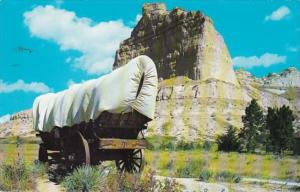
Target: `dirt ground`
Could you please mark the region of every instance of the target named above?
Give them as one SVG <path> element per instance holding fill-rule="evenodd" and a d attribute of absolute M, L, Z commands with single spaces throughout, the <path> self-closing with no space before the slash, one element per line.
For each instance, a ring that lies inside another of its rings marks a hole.
<path fill-rule="evenodd" d="M 280 182 L 274 183 L 271 181 L 260 180 L 252 181 L 250 182 L 246 179 L 240 183 L 224 183 L 220 182 L 216 183 L 210 183 L 202 182 L 196 179 L 190 178 L 176 178 L 176 181 L 184 187 L 184 192 L 227 192 L 231 191 L 242 192 L 270 192 L 270 191 L 274 192 L 299 191 L 300 189 L 300 183 L 290 183 L 291 185 L 288 183 Z M 163 179 L 166 177 L 157 176 L 158 179 Z"/>

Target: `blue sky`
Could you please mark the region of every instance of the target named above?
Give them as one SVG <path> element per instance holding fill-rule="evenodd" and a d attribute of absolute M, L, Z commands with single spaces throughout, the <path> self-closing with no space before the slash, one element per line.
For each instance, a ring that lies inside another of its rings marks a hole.
<path fill-rule="evenodd" d="M 213 19 L 216 28 L 222 35 L 227 45 L 236 68 L 242 67 L 259 77 L 266 75 L 270 72 L 279 72 L 288 67 L 293 66 L 300 70 L 300 0 L 265 1 L 259 0 L 208 0 L 202 1 L 198 0 L 164 1 L 136 1 L 128 0 L 102 1 L 90 0 L 80 1 L 76 0 L 70 1 L 59 0 L 55 1 L 39 0 L 34 1 L 28 0 L 0 0 L 0 117 L 25 109 L 31 108 L 34 98 L 41 94 L 52 91 L 56 92 L 65 89 L 71 84 L 98 77 L 103 74 L 108 73 L 111 69 L 115 53 L 120 41 L 129 37 L 131 31 L 141 14 L 142 4 L 146 2 L 164 2 L 169 10 L 177 6 L 187 10 L 199 10 Z"/>

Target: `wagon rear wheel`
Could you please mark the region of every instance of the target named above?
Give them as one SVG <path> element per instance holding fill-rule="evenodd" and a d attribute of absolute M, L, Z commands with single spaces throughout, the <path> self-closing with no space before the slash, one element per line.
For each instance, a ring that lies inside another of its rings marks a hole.
<path fill-rule="evenodd" d="M 124 171 L 131 173 L 138 173 L 142 171 L 144 166 L 144 154 L 143 149 L 136 149 L 132 150 L 129 150 L 125 152 L 124 153 L 125 158 L 120 160 L 116 160 L 116 165 L 117 169 L 121 172 L 126 172 Z"/>
<path fill-rule="evenodd" d="M 90 151 L 88 143 L 84 137 L 82 136 L 80 132 L 78 132 L 75 134 L 70 138 L 68 140 L 65 147 L 65 159 L 69 168 L 72 169 L 83 164 L 89 165 L 90 163 Z"/>

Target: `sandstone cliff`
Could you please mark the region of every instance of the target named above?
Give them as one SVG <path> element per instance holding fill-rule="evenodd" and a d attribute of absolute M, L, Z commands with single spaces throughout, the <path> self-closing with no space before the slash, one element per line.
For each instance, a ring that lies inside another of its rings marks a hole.
<path fill-rule="evenodd" d="M 270 86 L 265 80 L 276 81 L 270 77 L 262 78 L 255 78 L 249 72 L 241 71 L 237 71 L 236 74 L 240 86 L 236 86 L 232 84 L 214 79 L 203 81 L 197 81 L 189 79 L 186 77 L 177 77 L 159 82 L 159 89 L 157 99 L 156 119 L 150 123 L 149 135 L 156 135 L 174 136 L 179 139 L 188 140 L 206 139 L 213 140 L 216 135 L 223 133 L 226 127 L 232 125 L 238 128 L 243 126 L 241 119 L 246 107 L 252 99 L 256 99 L 266 112 L 268 107 L 279 107 L 283 105 L 288 105 L 293 110 L 296 117 L 294 124 L 296 129 L 300 129 L 300 92 L 298 88 L 292 87 L 278 87 Z M 277 83 L 283 84 L 287 79 L 283 79 Z M 293 79 L 300 78 L 299 72 Z M 296 81 L 290 81 L 293 85 Z"/>
<path fill-rule="evenodd" d="M 116 52 L 114 68 L 124 65 L 131 59 L 142 54 L 147 55 L 154 60 L 157 66 L 159 77 L 166 79 L 178 76 L 186 76 L 191 79 L 204 81 L 210 79 L 215 79 L 239 86 L 235 77 L 230 56 L 226 46 L 222 37 L 215 29 L 211 19 L 200 12 L 188 12 L 176 7 L 171 11 L 167 11 L 164 4 L 145 4 L 143 7 L 143 15 L 139 22 L 132 32 L 130 38 L 123 41 L 120 46 L 119 50 Z"/>
<path fill-rule="evenodd" d="M 12 115 L 10 118 L 10 120 L 1 124 L 0 125 L 0 138 L 2 138 L 14 136 L 20 136 L 22 137 L 33 136 L 34 134 L 32 118 L 32 112 L 29 108 L 29 110 L 24 110 Z"/>
<path fill-rule="evenodd" d="M 217 135 L 223 132 L 227 126 L 232 125 L 239 128 L 242 126 L 241 117 L 244 113 L 244 109 L 253 98 L 258 100 L 265 110 L 269 107 L 279 107 L 283 105 L 289 105 L 299 117 L 300 112 L 298 90 L 300 73 L 295 69 L 290 68 L 279 74 L 272 74 L 264 78 L 255 78 L 250 73 L 243 71 L 234 72 L 231 59 L 225 43 L 222 37 L 215 29 L 212 20 L 200 12 L 185 11 L 179 8 L 167 11 L 164 4 L 144 4 L 143 9 L 143 16 L 133 31 L 130 38 L 123 41 L 116 53 L 114 68 L 124 65 L 132 58 L 142 54 L 150 56 L 157 66 L 159 76 L 161 80 L 158 91 L 156 117 L 150 124 L 149 135 L 157 135 L 174 136 L 180 139 L 188 140 L 203 139 L 213 139 Z"/>

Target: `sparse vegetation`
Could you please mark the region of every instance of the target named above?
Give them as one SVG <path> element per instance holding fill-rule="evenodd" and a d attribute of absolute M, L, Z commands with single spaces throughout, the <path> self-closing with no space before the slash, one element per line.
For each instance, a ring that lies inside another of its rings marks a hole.
<path fill-rule="evenodd" d="M 206 164 L 203 161 L 199 160 L 192 159 L 194 160 L 189 159 L 188 161 L 187 159 L 185 166 L 181 167 L 178 168 L 175 173 L 176 177 L 185 178 L 193 178 L 197 177 L 199 172 L 202 167 L 204 167 L 203 164 Z"/>
<path fill-rule="evenodd" d="M 285 92 L 285 96 L 289 101 L 293 101 L 297 98 L 297 94 L 300 94 L 296 91 L 298 90 L 293 87 L 288 87 L 287 91 Z"/>
<path fill-rule="evenodd" d="M 211 179 L 213 175 L 212 171 L 211 171 L 207 169 L 203 169 L 203 171 L 202 169 L 199 175 L 199 179 L 200 181 L 204 181 L 207 182 L 211 180 L 209 179 Z"/>
<path fill-rule="evenodd" d="M 215 176 L 215 180 L 225 182 L 230 182 L 239 183 L 241 181 L 241 177 L 240 176 L 235 174 L 235 173 L 228 171 L 220 171 L 222 172 L 218 172 Z"/>
<path fill-rule="evenodd" d="M 148 137 L 147 140 L 147 149 L 155 151 L 156 150 L 166 150 L 170 151 L 187 150 L 199 150 L 210 151 L 215 149 L 216 143 L 211 141 L 199 141 L 201 140 L 195 141 L 182 141 L 184 140 L 179 141 L 174 137 L 169 137 L 163 136 L 165 137 L 157 136 L 155 137 Z"/>
<path fill-rule="evenodd" d="M 181 177 L 198 178 L 207 171 L 213 174 L 208 181 L 217 181 L 216 174 L 223 173 L 220 175 L 226 177 L 226 182 L 230 180 L 233 182 L 237 182 L 241 177 L 252 177 L 266 179 L 273 179 L 297 181 L 300 177 L 300 168 L 298 162 L 298 158 L 294 156 L 265 155 L 244 153 L 228 152 L 219 152 L 191 150 L 192 151 L 153 151 L 147 150 L 145 154 L 146 156 L 147 166 L 159 171 L 159 175 L 168 176 L 173 173 L 175 177 Z M 226 175 L 226 173 L 231 173 L 234 178 L 230 179 Z M 272 167 L 277 167 L 277 169 L 272 169 Z M 172 168 L 168 167 L 171 163 Z"/>
<path fill-rule="evenodd" d="M 31 165 L 26 164 L 22 158 L 18 157 L 17 159 L 11 162 L 6 162 L 1 164 L 0 167 L 0 191 L 20 191 L 31 190 L 35 188 L 36 184 L 36 179 L 39 177 L 43 176 L 46 172 L 46 167 L 43 165 L 38 163 Z"/>
<path fill-rule="evenodd" d="M 19 190 L 26 190 L 34 188 L 34 181 L 30 175 L 30 173 L 29 169 L 21 159 L 17 159 L 11 163 L 5 163 L 1 165 L 0 176 L 0 190 L 6 191 Z"/>
<path fill-rule="evenodd" d="M 177 192 L 181 191 L 181 186 L 173 179 L 168 179 L 160 180 L 155 178 L 155 173 L 152 169 L 147 169 L 141 174 L 133 174 L 125 173 L 121 174 L 117 172 L 114 168 L 110 167 L 96 166 L 98 167 L 82 166 L 77 169 L 63 180 L 63 185 L 67 191 L 100 191 L 113 192 L 117 191 L 130 192 L 152 192 L 156 191 L 171 192 Z"/>

